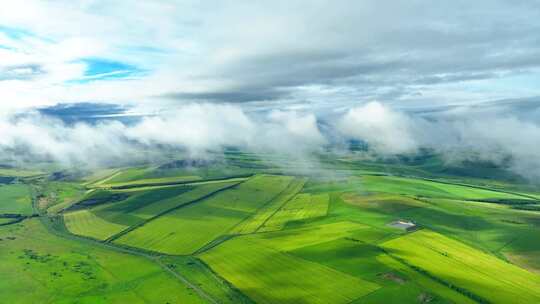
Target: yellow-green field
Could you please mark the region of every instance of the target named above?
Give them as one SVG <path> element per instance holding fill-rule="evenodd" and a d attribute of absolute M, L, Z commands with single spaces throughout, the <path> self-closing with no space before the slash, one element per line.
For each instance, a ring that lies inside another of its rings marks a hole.
<path fill-rule="evenodd" d="M 270 202 L 261 208 L 254 214 L 234 228 L 231 233 L 243 234 L 252 233 L 256 231 L 263 226 L 265 222 L 287 202 L 291 199 L 301 190 L 307 179 L 305 178 L 299 178 L 292 181 L 291 182 L 286 189 Z"/>
<path fill-rule="evenodd" d="M 303 193 L 299 194 L 289 201 L 281 208 L 267 221 L 264 224 L 260 229 L 261 232 L 270 231 L 276 231 L 282 229 L 288 221 L 289 222 L 312 218 L 321 217 L 326 215 L 328 210 L 329 197 L 328 194 L 320 194 L 314 195 Z"/>
<path fill-rule="evenodd" d="M 228 241 L 209 251 L 202 254 L 201 258 L 215 271 L 247 295 L 257 303 L 348 303 L 379 288 L 376 284 L 365 281 L 318 264 L 303 260 L 267 247 L 257 242 L 252 241 L 249 237 L 240 237 L 233 240 Z"/>
<path fill-rule="evenodd" d="M 73 234 L 95 238 L 100 240 L 104 240 L 113 235 L 129 227 L 127 226 L 109 222 L 96 215 L 90 210 L 85 209 L 64 213 L 64 221 L 67 228 Z"/>
<path fill-rule="evenodd" d="M 116 243 L 170 254 L 190 254 L 220 236 L 227 233 L 235 226 L 284 190 L 293 178 L 284 176 L 273 176 L 265 175 L 254 177 L 234 188 L 219 193 L 207 199 L 192 205 L 181 208 L 158 218 L 124 235 L 115 241 Z"/>
<path fill-rule="evenodd" d="M 0 216 L 0 303 L 158 303 L 255 304 L 310 303 L 377 304 L 383 303 L 430 304 L 540 303 L 540 213 L 534 209 L 540 205 L 540 188 L 508 181 L 468 178 L 436 178 L 429 174 L 413 177 L 420 167 L 396 165 L 394 159 L 383 165 L 323 157 L 321 167 L 310 174 L 290 175 L 249 153 L 230 151 L 223 163 L 202 162 L 198 166 L 186 168 L 183 161 L 129 168 L 110 168 L 97 172 L 71 173 L 32 177 L 6 177 L 0 180 L 0 196 L 5 214 Z M 399 219 L 410 220 L 419 226 L 412 232 L 389 225 Z M 306 165 L 281 157 L 288 170 Z"/>
<path fill-rule="evenodd" d="M 90 243 L 58 237 L 48 232 L 38 219 L 32 219 L 18 224 L 0 227 L 0 279 L 0 302 L 25 304 L 36 303 L 66 303 L 118 304 L 173 303 L 202 304 L 206 302 L 184 284 L 148 259 L 94 245 Z"/>
<path fill-rule="evenodd" d="M 540 302 L 540 276 L 534 274 L 482 252 L 449 238 L 428 230 L 422 230 L 386 242 L 382 245 L 389 254 L 398 258 L 426 273 L 448 284 L 464 290 L 464 292 L 485 299 L 491 303 L 531 303 Z"/>
<path fill-rule="evenodd" d="M 27 215 L 32 214 L 32 204 L 31 199 L 30 190 L 28 186 L 23 184 L 11 184 L 9 185 L 0 185 L 0 214 L 22 214 Z"/>

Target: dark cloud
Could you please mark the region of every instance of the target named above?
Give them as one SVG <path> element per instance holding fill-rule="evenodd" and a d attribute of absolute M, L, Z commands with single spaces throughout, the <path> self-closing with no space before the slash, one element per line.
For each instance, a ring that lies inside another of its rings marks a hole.
<path fill-rule="evenodd" d="M 235 91 L 210 92 L 196 93 L 181 92 L 166 94 L 160 97 L 184 101 L 195 101 L 218 102 L 238 103 L 254 101 L 276 100 L 286 95 L 287 91 L 271 88 L 251 89 L 245 88 L 241 88 Z"/>

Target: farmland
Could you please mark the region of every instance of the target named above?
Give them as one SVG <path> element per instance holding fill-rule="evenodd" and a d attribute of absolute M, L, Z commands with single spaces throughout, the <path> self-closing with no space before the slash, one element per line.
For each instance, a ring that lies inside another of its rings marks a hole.
<path fill-rule="evenodd" d="M 279 176 L 259 176 L 251 179 L 234 188 L 217 194 L 196 204 L 181 208 L 165 215 L 138 228 L 119 238 L 116 242 L 120 244 L 143 248 L 170 254 L 190 254 L 231 229 L 286 188 L 292 178 Z"/>
<path fill-rule="evenodd" d="M 377 285 L 353 277 L 323 266 L 305 261 L 273 250 L 244 238 L 239 238 L 233 241 L 228 242 L 206 254 L 202 254 L 202 259 L 223 277 L 245 292 L 250 297 L 258 303 L 298 303 L 298 301 L 304 301 L 308 303 L 347 303 L 376 289 Z"/>
<path fill-rule="evenodd" d="M 38 219 L 34 219 L 21 223 L 0 228 L 0 257 L 3 261 L 0 265 L 0 290 L 10 292 L 2 292 L 2 302 L 11 303 L 146 303 L 166 302 L 177 303 L 204 303 L 204 301 L 186 286 L 177 281 L 174 277 L 162 271 L 159 266 L 144 258 L 93 245 L 84 241 L 72 240 L 54 236 L 48 232 Z"/>
<path fill-rule="evenodd" d="M 455 288 L 463 290 L 474 299 L 486 302 L 517 303 L 536 302 L 540 301 L 540 277 L 517 267 L 443 236 L 429 231 L 423 230 L 383 243 L 382 247 L 391 255 L 403 260 L 414 267 Z"/>
<path fill-rule="evenodd" d="M 10 217 L 0 217 L 0 256 L 5 262 L 0 267 L 0 291 L 7 291 L 9 302 L 32 303 L 36 302 L 81 303 L 284 303 L 534 303 L 539 301 L 540 279 L 540 213 L 521 206 L 537 206 L 540 192 L 527 185 L 459 177 L 436 178 L 406 166 L 384 168 L 409 175 L 376 173 L 376 164 L 332 161 L 328 166 L 344 173 L 334 177 L 286 174 L 243 153 L 230 153 L 233 165 L 184 169 L 174 162 L 159 166 L 107 169 L 76 180 L 50 180 L 39 176 L 6 178 L 8 184 L 0 185 L 4 212 Z M 411 221 L 416 228 L 409 231 L 389 225 L 397 220 Z M 415 171 L 421 176 L 409 176 Z"/>
<path fill-rule="evenodd" d="M 27 215 L 32 213 L 32 206 L 30 194 L 28 186 L 21 184 L 11 184 L 9 185 L 0 185 L 0 201 L 2 202 L 0 205 L 0 214 L 22 214 Z"/>

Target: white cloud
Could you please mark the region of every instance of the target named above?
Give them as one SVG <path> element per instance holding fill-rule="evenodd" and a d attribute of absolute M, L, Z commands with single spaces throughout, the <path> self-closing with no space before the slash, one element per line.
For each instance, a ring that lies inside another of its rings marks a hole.
<path fill-rule="evenodd" d="M 349 137 L 367 142 L 373 150 L 381 154 L 388 154 L 413 153 L 417 151 L 418 144 L 413 133 L 413 122 L 405 115 L 395 111 L 388 107 L 378 102 L 369 102 L 367 104 L 348 110 L 341 121 L 337 124 L 338 129 L 344 134 Z"/>
<path fill-rule="evenodd" d="M 164 148 L 170 151 L 184 151 L 193 157 L 200 157 L 210 152 L 218 152 L 227 147 L 238 147 L 257 152 L 277 152 L 298 156 L 317 150 L 325 142 L 316 125 L 314 116 L 283 112 L 266 117 L 259 117 L 247 114 L 239 106 L 208 104 L 189 104 L 158 116 L 148 117 L 133 125 L 126 125 L 119 122 L 102 123 L 92 126 L 82 123 L 70 126 L 58 121 L 34 113 L 22 116 L 12 115 L 3 115 L 0 119 L 0 156 L 6 157 L 31 159 L 36 157 L 49 159 L 71 166 L 76 165 L 80 166 L 106 164 L 118 160 L 126 161 L 139 152 L 141 147 L 156 149 Z"/>

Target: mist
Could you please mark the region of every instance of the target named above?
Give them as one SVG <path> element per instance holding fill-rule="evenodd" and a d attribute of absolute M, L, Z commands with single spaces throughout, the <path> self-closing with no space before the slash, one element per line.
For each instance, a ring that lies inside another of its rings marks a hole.
<path fill-rule="evenodd" d="M 506 111 L 473 111 L 469 109 L 458 108 L 426 115 L 397 109 L 380 102 L 372 101 L 342 110 L 329 121 L 332 132 L 321 132 L 319 122 L 329 118 L 315 111 L 272 110 L 260 112 L 248 111 L 241 106 L 232 104 L 192 103 L 158 115 L 147 116 L 132 124 L 111 120 L 90 124 L 82 122 L 71 124 L 34 112 L 5 114 L 0 119 L 0 152 L 4 160 L 17 165 L 23 165 L 44 160 L 54 162 L 66 167 L 81 167 L 92 168 L 141 161 L 159 161 L 159 152 L 163 151 L 194 159 L 219 157 L 225 149 L 232 147 L 261 155 L 280 154 L 298 162 L 318 166 L 314 153 L 336 149 L 331 143 L 359 140 L 367 144 L 369 153 L 376 157 L 388 158 L 398 155 L 418 155 L 425 148 L 441 155 L 448 164 L 458 164 L 467 161 L 488 161 L 534 181 L 540 179 L 540 126 L 533 120 L 527 120 Z M 140 151 L 153 151 L 146 154 Z"/>

